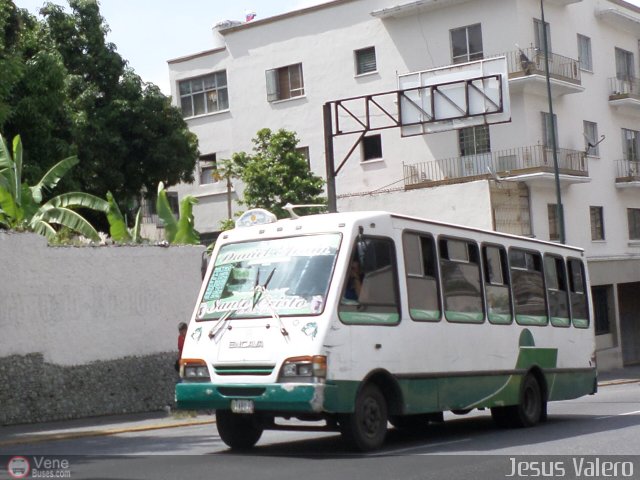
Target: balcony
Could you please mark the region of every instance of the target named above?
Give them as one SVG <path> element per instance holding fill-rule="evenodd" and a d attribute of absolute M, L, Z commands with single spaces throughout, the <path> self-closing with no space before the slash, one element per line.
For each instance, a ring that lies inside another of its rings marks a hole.
<path fill-rule="evenodd" d="M 625 113 L 640 113 L 640 79 L 633 77 L 628 77 L 623 79 L 614 77 L 615 78 L 609 78 L 609 104 L 621 111 Z"/>
<path fill-rule="evenodd" d="M 510 89 L 512 93 L 526 93 L 547 96 L 545 55 L 540 49 L 532 48 L 522 49 L 505 53 L 507 59 Z M 581 83 L 581 73 L 578 60 L 552 53 L 549 56 L 549 67 L 551 90 L 551 95 L 555 98 L 566 94 L 579 93 L 585 90 Z"/>
<path fill-rule="evenodd" d="M 405 189 L 425 188 L 445 184 L 459 183 L 492 178 L 508 181 L 524 182 L 530 185 L 553 185 L 555 181 L 552 150 L 540 145 L 525 147 L 521 147 L 482 154 L 444 159 L 404 166 L 404 177 Z M 557 149 L 558 162 L 561 185 L 589 182 L 587 159 L 584 152 L 567 149 Z"/>
<path fill-rule="evenodd" d="M 618 160 L 616 163 L 616 188 L 640 188 L 640 161 Z"/>
<path fill-rule="evenodd" d="M 623 30 L 635 36 L 640 36 L 640 16 L 632 14 L 629 8 L 620 9 L 616 8 L 603 8 L 596 11 L 596 16 L 615 28 L 617 30 Z"/>

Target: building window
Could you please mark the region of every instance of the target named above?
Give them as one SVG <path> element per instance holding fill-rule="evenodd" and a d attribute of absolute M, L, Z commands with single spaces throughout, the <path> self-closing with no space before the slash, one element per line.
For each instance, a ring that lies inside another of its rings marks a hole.
<path fill-rule="evenodd" d="M 310 160 L 310 153 L 308 145 L 303 147 L 297 147 L 295 151 L 299 153 L 303 156 L 307 163 L 308 168 L 311 169 Z"/>
<path fill-rule="evenodd" d="M 370 47 L 354 51 L 355 57 L 356 74 L 361 75 L 366 73 L 375 72 L 377 69 L 375 47 Z"/>
<path fill-rule="evenodd" d="M 627 208 L 628 222 L 629 240 L 640 240 L 640 208 Z"/>
<path fill-rule="evenodd" d="M 591 239 L 595 241 L 604 240 L 605 238 L 604 224 L 603 217 L 603 207 L 599 206 L 590 206 Z"/>
<path fill-rule="evenodd" d="M 555 113 L 553 116 L 553 123 L 550 114 L 545 112 L 541 112 L 542 119 L 542 123 L 543 143 L 546 148 L 553 148 L 552 133 L 555 133 L 556 145 L 559 137 L 558 134 L 557 117 Z"/>
<path fill-rule="evenodd" d="M 181 107 L 183 117 L 190 117 L 229 109 L 229 103 L 226 71 L 221 71 L 212 74 L 179 82 L 179 88 Z"/>
<path fill-rule="evenodd" d="M 218 182 L 214 175 L 217 168 L 216 161 L 216 154 L 210 154 L 208 155 L 204 155 L 199 158 L 199 181 L 200 185 L 204 185 Z"/>
<path fill-rule="evenodd" d="M 362 161 L 368 161 L 382 158 L 382 154 L 381 135 L 372 135 L 362 138 Z"/>
<path fill-rule="evenodd" d="M 266 71 L 267 94 L 267 98 L 269 102 L 297 97 L 304 95 L 304 86 L 302 64 L 297 64 Z"/>
<path fill-rule="evenodd" d="M 632 130 L 626 129 L 622 129 L 623 152 L 624 160 L 632 162 L 636 162 L 640 161 L 640 132 Z"/>
<path fill-rule="evenodd" d="M 577 34 L 578 48 L 578 58 L 581 69 L 589 72 L 593 71 L 592 59 L 591 44 L 591 39 L 583 35 Z"/>
<path fill-rule="evenodd" d="M 534 19 L 534 34 L 535 48 L 539 50 L 540 52 L 544 52 L 544 35 L 546 30 L 547 45 L 548 51 L 550 54 L 552 51 L 551 41 L 550 26 L 549 22 L 545 22 L 545 29 L 543 29 L 542 21 L 538 19 Z"/>
<path fill-rule="evenodd" d="M 622 80 L 629 81 L 633 79 L 634 75 L 634 62 L 633 53 L 616 47 L 615 49 L 616 71 L 616 75 L 617 79 Z"/>
<path fill-rule="evenodd" d="M 592 298 L 594 310 L 595 330 L 596 335 L 608 334 L 611 330 L 610 323 L 610 297 L 612 297 L 612 285 L 606 286 L 596 286 L 592 287 Z"/>
<path fill-rule="evenodd" d="M 559 230 L 559 221 L 557 213 L 557 204 L 547 204 L 548 215 L 549 235 L 549 239 L 552 241 L 557 241 L 560 239 Z"/>
<path fill-rule="evenodd" d="M 482 59 L 483 57 L 483 50 L 481 24 L 472 25 L 450 30 L 451 45 L 452 53 L 452 59 L 454 64 L 462 63 Z"/>
<path fill-rule="evenodd" d="M 587 155 L 595 156 L 599 156 L 598 135 L 598 130 L 597 123 L 588 121 L 583 121 L 583 130 L 585 142 L 585 151 Z"/>
<path fill-rule="evenodd" d="M 460 154 L 462 156 L 475 155 L 487 153 L 491 151 L 490 144 L 490 134 L 488 125 L 479 125 L 481 126 L 468 127 L 458 130 L 458 135 Z"/>

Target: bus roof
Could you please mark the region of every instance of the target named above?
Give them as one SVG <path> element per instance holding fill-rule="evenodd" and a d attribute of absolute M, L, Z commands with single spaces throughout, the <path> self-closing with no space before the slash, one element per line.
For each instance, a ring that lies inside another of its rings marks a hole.
<path fill-rule="evenodd" d="M 222 232 L 221 239 L 225 241 L 243 241 L 252 239 L 305 234 L 331 232 L 349 229 L 362 221 L 373 222 L 392 221 L 396 219 L 458 230 L 463 234 L 463 232 L 472 232 L 495 237 L 520 241 L 538 245 L 544 245 L 559 248 L 564 248 L 583 253 L 583 248 L 565 245 L 553 242 L 480 228 L 404 215 L 385 211 L 354 211 L 352 212 L 328 213 L 311 215 L 279 220 L 274 223 L 262 224 L 239 228 Z"/>

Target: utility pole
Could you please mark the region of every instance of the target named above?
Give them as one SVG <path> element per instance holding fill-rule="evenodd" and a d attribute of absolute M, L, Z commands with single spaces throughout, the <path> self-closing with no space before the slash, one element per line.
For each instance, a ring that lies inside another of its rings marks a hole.
<path fill-rule="evenodd" d="M 557 148 L 557 143 L 555 123 L 552 98 L 549 65 L 549 55 L 546 22 L 544 12 L 543 0 L 540 0 L 541 17 L 542 25 L 544 58 L 545 62 L 546 80 L 548 102 L 551 128 L 551 140 L 553 155 L 556 197 L 556 214 L 559 230 L 560 243 L 566 243 L 564 216 L 561 194 Z"/>
<path fill-rule="evenodd" d="M 334 146 L 333 143 L 333 133 L 331 103 L 325 103 L 323 107 L 324 132 L 325 142 L 326 181 L 328 205 L 328 213 L 337 213 L 337 206 L 335 182 Z"/>

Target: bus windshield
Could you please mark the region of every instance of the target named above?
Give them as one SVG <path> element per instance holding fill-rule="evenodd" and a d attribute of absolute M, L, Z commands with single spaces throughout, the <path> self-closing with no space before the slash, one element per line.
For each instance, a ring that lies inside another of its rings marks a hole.
<path fill-rule="evenodd" d="M 233 318 L 255 318 L 276 315 L 317 315 L 323 311 L 327 293 L 341 239 L 341 234 L 323 234 L 237 243 L 225 245 L 220 249 L 197 313 L 196 320 L 218 319 L 227 312 L 232 312 Z"/>

